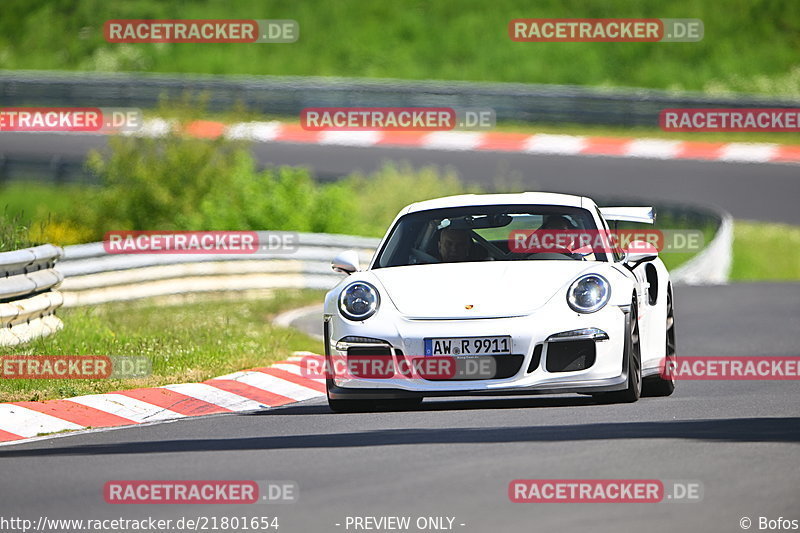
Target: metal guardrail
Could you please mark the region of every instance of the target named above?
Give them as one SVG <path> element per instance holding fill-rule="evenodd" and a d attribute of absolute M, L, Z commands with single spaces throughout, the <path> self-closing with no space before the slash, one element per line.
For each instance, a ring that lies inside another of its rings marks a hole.
<path fill-rule="evenodd" d="M 64 300 L 62 294 L 56 290 L 63 280 L 63 275 L 54 268 L 55 264 L 64 254 L 61 248 L 49 244 L 31 248 L 0 253 L 0 346 L 11 346 L 26 342 L 32 339 L 49 335 L 61 329 L 63 325 L 59 318 L 54 315 L 55 310 L 62 305 Z"/>
<path fill-rule="evenodd" d="M 266 241 L 265 234 L 297 236 L 297 248 L 290 252 L 281 252 L 246 254 L 107 254 L 101 242 L 65 247 L 65 257 L 57 269 L 65 278 L 62 288 L 66 307 L 71 307 L 160 296 L 204 292 L 257 290 L 283 288 L 309 288 L 326 289 L 335 285 L 344 275 L 331 271 L 330 261 L 339 252 L 348 249 L 360 250 L 362 262 L 367 263 L 380 239 L 328 234 L 277 232 L 258 232 L 260 240 Z"/>
<path fill-rule="evenodd" d="M 728 280 L 732 264 L 733 218 L 729 213 L 723 213 L 714 239 L 696 256 L 690 261 L 676 268 L 671 274 L 672 278 L 688 285 L 725 284 Z"/>
<path fill-rule="evenodd" d="M 85 156 L 65 156 L 54 154 L 6 154 L 0 146 L 0 184 L 6 181 L 39 181 L 47 183 L 63 184 L 68 183 L 95 184 L 99 182 L 99 178 L 90 172 L 85 163 Z"/>
<path fill-rule="evenodd" d="M 597 124 L 627 126 L 657 126 L 659 113 L 663 108 L 700 107 L 761 107 L 782 108 L 797 107 L 799 102 L 750 95 L 710 96 L 703 93 L 637 89 L 607 89 L 572 86 L 510 83 L 483 83 L 452 81 L 420 81 L 319 77 L 160 75 L 156 74 L 37 71 L 0 71 L 0 106 L 38 105 L 43 106 L 156 107 L 162 99 L 179 100 L 188 91 L 206 95 L 208 110 L 227 110 L 238 104 L 262 113 L 294 116 L 307 106 L 442 106 L 458 108 L 488 107 L 494 109 L 497 119 L 543 123 Z"/>

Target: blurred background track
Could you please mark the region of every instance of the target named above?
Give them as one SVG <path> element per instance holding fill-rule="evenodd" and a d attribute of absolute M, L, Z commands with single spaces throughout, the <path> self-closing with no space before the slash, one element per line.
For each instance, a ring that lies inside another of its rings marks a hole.
<path fill-rule="evenodd" d="M 371 173 L 388 161 L 410 162 L 415 169 L 430 165 L 454 169 L 465 182 L 481 184 L 490 189 L 497 183 L 518 183 L 527 190 L 564 192 L 595 196 L 629 196 L 664 201 L 707 204 L 715 205 L 730 212 L 734 218 L 800 224 L 800 212 L 796 204 L 800 194 L 800 167 L 795 165 L 616 158 L 612 157 L 460 151 L 406 148 L 332 146 L 293 143 L 255 142 L 251 150 L 259 165 L 267 166 L 300 166 L 310 168 L 319 181 L 333 180 L 356 171 Z M 17 179 L 40 179 L 65 183 L 91 179 L 84 173 L 83 164 L 88 150 L 106 147 L 108 139 L 103 136 L 74 133 L 68 134 L 0 132 L 0 152 L 6 159 L 5 175 Z"/>

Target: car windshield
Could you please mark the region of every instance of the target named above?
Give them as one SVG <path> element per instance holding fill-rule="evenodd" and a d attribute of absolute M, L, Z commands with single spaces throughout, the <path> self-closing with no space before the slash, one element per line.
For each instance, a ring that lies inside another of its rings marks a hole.
<path fill-rule="evenodd" d="M 407 265 L 486 261 L 551 260 L 608 261 L 605 253 L 579 248 L 570 239 L 570 233 L 597 230 L 594 219 L 588 210 L 576 207 L 545 205 L 492 205 L 437 209 L 411 213 L 400 218 L 376 258 L 372 268 L 394 267 Z M 538 246 L 547 241 L 547 247 Z M 547 233 L 547 239 L 540 238 Z"/>

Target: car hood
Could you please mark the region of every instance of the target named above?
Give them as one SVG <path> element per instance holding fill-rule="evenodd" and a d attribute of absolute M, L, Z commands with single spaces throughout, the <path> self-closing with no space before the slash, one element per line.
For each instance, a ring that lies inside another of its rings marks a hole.
<path fill-rule="evenodd" d="M 400 313 L 409 318 L 453 319 L 497 318 L 526 315 L 544 305 L 560 291 L 565 291 L 568 285 L 583 272 L 596 270 L 600 263 L 563 260 L 543 261 L 498 261 L 448 264 L 417 265 L 370 270 Z"/>

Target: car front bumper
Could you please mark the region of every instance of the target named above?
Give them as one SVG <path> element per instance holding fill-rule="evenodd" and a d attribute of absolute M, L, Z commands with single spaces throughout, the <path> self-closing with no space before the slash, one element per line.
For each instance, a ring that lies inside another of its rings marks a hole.
<path fill-rule="evenodd" d="M 605 392 L 625 389 L 627 385 L 627 366 L 623 356 L 625 344 L 627 309 L 610 305 L 596 313 L 578 314 L 571 310 L 542 309 L 529 315 L 519 317 L 463 320 L 413 320 L 398 316 L 391 320 L 352 322 L 328 314 L 325 321 L 326 353 L 329 359 L 346 357 L 348 351 L 336 349 L 337 341 L 349 336 L 382 340 L 389 345 L 393 355 L 423 357 L 425 338 L 511 335 L 512 353 L 523 358 L 518 370 L 512 376 L 499 379 L 457 380 L 429 380 L 416 377 L 408 378 L 397 375 L 382 379 L 334 375 L 327 380 L 329 397 L 333 399 L 382 399 L 433 396 L 581 393 Z M 592 365 L 578 370 L 550 371 L 549 355 L 555 353 L 554 344 L 572 340 L 552 337 L 560 333 L 588 329 L 603 333 L 590 340 L 594 344 L 595 356 Z"/>

